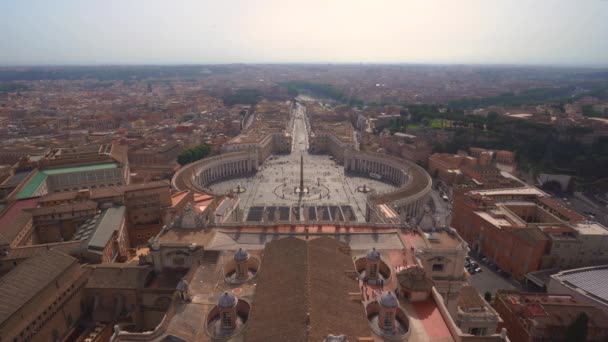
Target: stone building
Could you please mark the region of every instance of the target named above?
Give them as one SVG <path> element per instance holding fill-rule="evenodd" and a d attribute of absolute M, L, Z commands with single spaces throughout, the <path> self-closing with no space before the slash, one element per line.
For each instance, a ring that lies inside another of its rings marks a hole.
<path fill-rule="evenodd" d="M 608 265 L 588 267 L 566 270 L 557 273 L 550 276 L 550 280 L 547 289 L 547 293 L 564 294 L 571 295 L 576 301 L 593 306 L 601 310 L 608 316 L 608 295 L 605 284 L 608 280 Z"/>
<path fill-rule="evenodd" d="M 475 288 L 470 285 L 466 285 L 461 288 L 458 300 L 457 311 L 454 317 L 456 323 L 463 333 L 476 336 L 485 336 L 494 334 L 497 331 L 498 327 L 503 321 L 498 314 L 484 298 L 482 298 Z"/>
<path fill-rule="evenodd" d="M 587 341 L 605 341 L 608 337 L 608 316 L 596 307 L 580 303 L 569 295 L 565 295 L 517 292 L 512 290 L 499 290 L 494 301 L 494 307 L 504 321 L 500 326 L 504 326 L 507 330 L 508 337 L 513 341 L 529 342 L 544 341 L 563 341 L 569 327 L 582 313 L 588 317 L 587 330 Z"/>
<path fill-rule="evenodd" d="M 429 157 L 432 152 L 432 147 L 428 140 L 411 134 L 398 132 L 392 135 L 387 135 L 381 136 L 380 141 L 381 146 L 389 153 L 412 161 L 424 167 L 427 166 Z"/>
<path fill-rule="evenodd" d="M 357 148 L 354 136 L 355 132 L 350 122 L 339 122 L 337 123 L 324 123 L 316 128 L 315 131 L 310 133 L 310 145 L 309 149 L 312 154 L 328 154 L 332 156 L 338 164 L 344 164 L 345 151 L 352 149 L 356 150 Z"/>
<path fill-rule="evenodd" d="M 26 180 L 22 189 L 15 198 L 26 198 L 45 195 L 49 193 L 57 193 L 125 185 L 130 183 L 130 172 L 128 160 L 126 153 L 126 148 L 119 145 L 100 145 L 98 146 L 87 146 L 75 148 L 63 148 L 53 149 L 33 165 L 37 170 L 34 175 Z"/>
<path fill-rule="evenodd" d="M 83 313 L 81 303 L 84 285 L 87 280 L 86 273 L 78 263 L 77 259 L 57 251 L 50 250 L 23 262 L 0 279 L 0 337 L 1 341 L 60 341 L 67 337 L 76 324 Z"/>
<path fill-rule="evenodd" d="M 368 206 L 373 206 L 383 204 L 390 204 L 404 220 L 416 218 L 422 215 L 424 206 L 431 190 L 432 182 L 428 173 L 418 165 L 406 160 L 385 155 L 376 155 L 368 153 L 360 153 L 349 150 L 345 155 L 344 168 L 346 173 L 361 174 L 388 182 L 398 186 L 397 190 L 391 192 L 380 194 L 373 194 L 368 197 Z M 366 221 L 370 221 L 371 208 L 367 208 Z"/>
<path fill-rule="evenodd" d="M 126 226 L 125 206 L 119 206 L 105 209 L 78 227 L 73 237 L 74 240 L 82 241 L 83 246 L 83 250 L 80 254 L 81 258 L 91 263 L 107 263 L 124 260 L 128 257 L 129 237 Z"/>
<path fill-rule="evenodd" d="M 597 223 L 585 222 L 583 216 L 565 207 L 542 191 L 533 187 L 488 190 L 475 190 L 460 192 L 455 196 L 452 224 L 476 252 L 484 255 L 503 270 L 522 280 L 529 273 L 541 269 L 558 267 L 565 268 L 589 266 L 608 262 L 608 255 L 604 250 L 608 244 L 608 229 Z"/>
<path fill-rule="evenodd" d="M 157 277 L 151 267 L 144 266 L 117 264 L 105 264 L 96 266 L 90 266 L 90 276 L 84 291 L 84 302 L 87 312 L 84 319 L 99 323 L 113 324 L 119 322 L 131 324 L 135 329 L 142 331 L 151 330 L 161 322 L 162 318 L 172 303 L 175 289 L 180 277 Z"/>
<path fill-rule="evenodd" d="M 416 255 L 420 260 L 421 265 L 433 281 L 436 289 L 441 295 L 448 310 L 453 317 L 456 314 L 459 294 L 466 281 L 466 275 L 464 269 L 464 264 L 465 258 L 469 250 L 466 242 L 460 238 L 453 228 L 448 228 L 422 233 L 424 244 L 416 249 Z"/>
<path fill-rule="evenodd" d="M 71 240 L 75 233 L 77 227 L 87 220 L 93 217 L 97 212 L 98 202 L 88 200 L 79 202 L 50 206 L 42 206 L 26 210 L 33 216 L 34 232 L 33 242 L 38 243 L 50 243 Z"/>

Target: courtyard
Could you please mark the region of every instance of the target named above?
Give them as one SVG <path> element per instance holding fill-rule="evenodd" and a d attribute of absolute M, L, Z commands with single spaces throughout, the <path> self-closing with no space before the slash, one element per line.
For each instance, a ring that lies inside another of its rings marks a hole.
<path fill-rule="evenodd" d="M 268 221 L 268 215 L 272 216 L 272 221 L 302 221 L 316 217 L 325 217 L 329 221 L 364 221 L 365 217 L 366 198 L 370 193 L 357 190 L 362 187 L 380 193 L 397 189 L 393 185 L 369 178 L 345 176 L 343 167 L 339 165 L 328 155 L 315 155 L 308 153 L 308 131 L 304 106 L 298 105 L 292 113 L 292 152 L 287 155 L 273 155 L 266 160 L 256 174 L 248 177 L 235 178 L 215 183 L 208 186 L 214 193 L 227 193 L 234 189 L 239 189 L 240 206 L 247 220 L 250 210 L 263 212 L 260 217 L 257 213 L 253 213 L 252 220 L 261 222 Z M 303 174 L 305 193 L 299 194 L 295 191 L 300 183 L 300 169 L 303 160 Z M 267 209 L 273 212 L 264 215 L 265 208 L 278 208 L 278 219 L 274 214 L 275 209 Z M 313 213 L 309 207 L 316 208 Z M 290 212 L 288 217 L 285 210 Z M 298 214 L 307 211 L 304 215 Z"/>

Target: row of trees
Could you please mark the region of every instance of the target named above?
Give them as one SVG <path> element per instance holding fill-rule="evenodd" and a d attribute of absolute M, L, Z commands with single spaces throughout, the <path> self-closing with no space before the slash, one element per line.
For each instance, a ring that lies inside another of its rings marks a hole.
<path fill-rule="evenodd" d="M 405 126 L 409 126 L 413 124 L 430 127 L 433 120 L 438 119 L 450 120 L 453 124 L 453 128 L 447 129 L 453 131 L 451 139 L 445 143 L 435 143 L 434 152 L 454 153 L 460 149 L 465 150 L 472 146 L 482 147 L 492 149 L 502 149 L 516 151 L 518 165 L 523 169 L 534 173 L 539 171 L 570 174 L 576 177 L 579 184 L 591 182 L 605 177 L 605 171 L 608 167 L 608 138 L 600 138 L 591 144 L 585 144 L 583 137 L 593 131 L 589 127 L 581 127 L 559 128 L 553 125 L 534 122 L 499 115 L 491 112 L 487 117 L 472 115 L 466 115 L 460 110 L 450 109 L 440 112 L 437 107 L 430 105 L 412 105 L 402 112 L 403 118 L 409 113 L 410 117 Z M 405 124 L 401 123 L 395 124 L 392 130 L 398 130 Z"/>
<path fill-rule="evenodd" d="M 207 144 L 201 144 L 191 148 L 185 149 L 181 151 L 179 155 L 177 156 L 177 160 L 180 165 L 184 165 L 204 158 L 208 156 L 211 152 L 211 147 Z"/>
<path fill-rule="evenodd" d="M 0 93 L 7 92 L 12 92 L 30 90 L 28 89 L 30 88 L 25 85 L 18 83 L 3 83 L 5 84 L 0 83 Z"/>
<path fill-rule="evenodd" d="M 289 94 L 296 96 L 302 91 L 308 92 L 315 96 L 326 97 L 338 101 L 346 101 L 344 93 L 340 90 L 329 84 L 321 83 L 317 83 L 305 81 L 296 80 L 294 81 L 289 81 L 281 84 L 287 88 Z"/>
<path fill-rule="evenodd" d="M 256 104 L 262 98 L 262 94 L 259 90 L 255 89 L 248 89 L 242 88 L 244 89 L 239 89 L 233 94 L 228 95 L 223 98 L 223 101 L 225 105 L 245 104 L 252 105 Z"/>

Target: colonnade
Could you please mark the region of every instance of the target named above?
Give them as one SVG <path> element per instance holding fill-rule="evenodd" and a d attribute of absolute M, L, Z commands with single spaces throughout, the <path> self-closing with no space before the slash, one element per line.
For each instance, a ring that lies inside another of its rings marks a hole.
<path fill-rule="evenodd" d="M 345 161 L 345 171 L 352 171 L 369 174 L 374 173 L 382 176 L 382 180 L 387 180 L 398 186 L 406 184 L 408 179 L 408 172 L 401 167 L 394 166 L 389 163 L 365 159 L 361 159 L 354 157 L 356 158 L 347 158 Z"/>
<path fill-rule="evenodd" d="M 199 172 L 195 175 L 195 183 L 204 186 L 222 179 L 248 173 L 256 170 L 257 166 L 254 159 L 248 158 L 249 159 L 235 160 L 221 160 L 203 166 Z"/>
<path fill-rule="evenodd" d="M 353 171 L 368 175 L 377 174 L 382 177 L 382 180 L 390 182 L 398 186 L 398 189 L 388 193 L 380 194 L 373 194 L 369 196 L 369 200 L 373 203 L 380 204 L 389 204 L 398 211 L 401 216 L 405 218 L 411 218 L 420 216 L 423 212 L 432 186 L 432 182 L 428 173 L 419 166 L 409 161 L 389 156 L 378 156 L 365 153 L 353 153 L 349 151 L 345 158 L 344 166 L 346 171 Z"/>
<path fill-rule="evenodd" d="M 254 172 L 258 169 L 258 158 L 257 153 L 252 153 L 249 151 L 241 151 L 237 152 L 231 152 L 207 158 L 194 162 L 183 167 L 172 177 L 172 187 L 177 190 L 198 189 L 202 191 L 209 184 L 225 178 L 238 176 Z"/>

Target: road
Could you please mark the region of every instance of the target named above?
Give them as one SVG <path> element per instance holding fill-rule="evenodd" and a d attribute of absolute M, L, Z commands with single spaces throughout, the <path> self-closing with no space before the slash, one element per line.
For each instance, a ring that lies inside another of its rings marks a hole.
<path fill-rule="evenodd" d="M 469 283 L 483 296 L 486 292 L 490 292 L 494 296 L 496 290 L 501 289 L 515 289 L 522 290 L 521 288 L 509 280 L 500 275 L 496 273 L 491 269 L 486 266 L 478 260 L 472 259 L 479 264 L 479 266 L 483 271 L 469 276 Z"/>
<path fill-rule="evenodd" d="M 294 121 L 292 133 L 292 153 L 297 152 L 301 154 L 308 155 L 308 148 L 309 144 L 308 139 L 308 133 L 306 119 L 305 120 L 306 111 L 305 107 L 298 103 L 297 103 L 293 113 L 294 117 Z"/>
<path fill-rule="evenodd" d="M 430 194 L 434 205 L 434 212 L 433 216 L 434 216 L 438 225 L 441 226 L 443 225 L 448 226 L 451 222 L 446 222 L 450 213 L 451 207 L 449 203 L 442 199 L 438 190 L 432 189 Z"/>
<path fill-rule="evenodd" d="M 239 195 L 245 218 L 251 207 L 276 206 L 350 206 L 354 211 L 357 221 L 364 221 L 367 194 L 355 190 L 364 185 L 379 192 L 391 191 L 396 186 L 378 180 L 360 177 L 345 177 L 344 168 L 336 163 L 329 155 L 309 154 L 309 133 L 305 107 L 298 103 L 292 110 L 289 126 L 292 136 L 292 149 L 289 155 L 273 155 L 266 160 L 255 176 L 244 178 L 235 178 L 210 184 L 208 188 L 217 193 L 225 193 L 240 185 L 246 191 Z M 304 182 L 309 191 L 308 195 L 300 196 L 294 193 L 295 187 L 299 185 L 300 171 L 300 158 L 302 154 L 304 161 Z"/>

